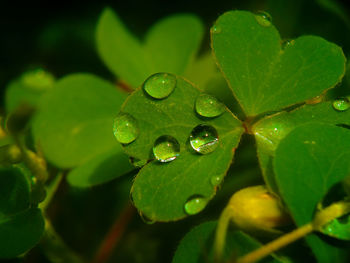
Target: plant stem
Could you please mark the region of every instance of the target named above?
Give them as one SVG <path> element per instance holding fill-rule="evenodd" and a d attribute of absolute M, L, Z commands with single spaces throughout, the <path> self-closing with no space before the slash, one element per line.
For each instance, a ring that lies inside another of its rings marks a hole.
<path fill-rule="evenodd" d="M 216 230 L 214 247 L 215 261 L 215 262 L 219 262 L 222 256 L 222 255 L 225 245 L 227 230 L 230 222 L 231 216 L 229 212 L 229 209 L 226 207 L 220 216 Z"/>
<path fill-rule="evenodd" d="M 39 158 L 35 153 L 28 151 L 22 140 L 19 136 L 15 135 L 17 136 L 13 136 L 14 140 L 19 148 L 22 154 L 24 163 L 38 180 L 44 182 L 48 179 L 48 174 L 45 166 L 41 163 Z"/>
<path fill-rule="evenodd" d="M 42 203 L 39 204 L 39 208 L 43 210 L 45 212 L 46 208 L 47 209 L 56 193 L 64 176 L 64 172 L 59 172 L 47 188 L 47 195 L 45 199 Z"/>
<path fill-rule="evenodd" d="M 57 233 L 48 219 L 45 219 L 45 232 L 40 243 L 42 250 L 48 259 L 53 263 L 67 263 L 65 262 L 74 263 L 84 263 L 85 261 L 81 259 L 78 255 L 67 246 L 62 239 Z"/>
<path fill-rule="evenodd" d="M 318 212 L 315 216 L 313 221 L 290 232 L 263 246 L 256 250 L 240 258 L 233 262 L 238 263 L 250 263 L 255 262 L 261 259 L 295 241 L 306 236 L 314 231 L 319 230 L 323 226 L 334 219 L 342 216 L 346 214 L 350 213 L 350 202 L 341 202 L 333 203 L 333 204 Z"/>
<path fill-rule="evenodd" d="M 313 225 L 312 223 L 309 223 L 291 232 L 286 234 L 250 253 L 238 259 L 235 263 L 248 263 L 255 262 L 267 256 L 277 250 L 305 236 L 310 233 L 314 230 Z"/>
<path fill-rule="evenodd" d="M 108 261 L 111 256 L 114 249 L 120 240 L 129 223 L 135 212 L 135 208 L 128 202 L 128 203 L 109 230 L 103 240 L 92 261 L 92 263 L 103 263 Z"/>

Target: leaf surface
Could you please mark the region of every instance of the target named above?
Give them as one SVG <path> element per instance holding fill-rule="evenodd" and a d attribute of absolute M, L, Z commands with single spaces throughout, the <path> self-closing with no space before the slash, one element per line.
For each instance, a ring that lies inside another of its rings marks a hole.
<path fill-rule="evenodd" d="M 32 208 L 16 214 L 10 217 L 2 218 L 0 220 L 0 258 L 7 259 L 13 258 L 22 254 L 30 249 L 35 246 L 40 239 L 44 231 L 44 220 L 42 214 L 40 210 L 36 208 Z"/>
<path fill-rule="evenodd" d="M 276 175 L 276 179 L 279 190 L 297 225 L 300 226 L 312 221 L 317 205 L 322 199 L 333 185 L 343 180 L 350 172 L 350 131 L 344 128 L 323 124 L 307 124 L 298 127 L 289 133 L 280 143 L 277 149 L 273 163 Z M 322 240 L 316 235 L 310 235 L 306 239 L 313 251 L 319 262 L 345 262 L 344 255 L 344 251 L 332 244 Z"/>
<path fill-rule="evenodd" d="M 195 112 L 195 100 L 202 93 L 188 82 L 178 76 L 175 89 L 167 98 L 160 100 L 153 99 L 141 88 L 137 89 L 126 101 L 120 112 L 130 114 L 137 122 L 139 133 L 135 141 L 123 146 L 126 153 L 132 157 L 142 160 L 153 160 L 141 169 L 135 180 L 132 190 L 132 194 L 135 205 L 141 212 L 151 220 L 164 221 L 174 220 L 185 217 L 184 205 L 191 196 L 201 196 L 208 201 L 213 197 L 216 187 L 211 184 L 211 178 L 217 176 L 222 180 L 232 160 L 234 151 L 237 146 L 243 130 L 241 123 L 227 108 L 223 114 L 215 118 L 206 118 L 199 115 Z M 195 152 L 189 144 L 189 137 L 193 129 L 199 124 L 205 124 L 214 127 L 218 133 L 219 140 L 218 147 L 211 153 L 202 155 Z M 161 163 L 154 160 L 152 150 L 156 139 L 164 135 L 172 136 L 177 140 L 180 146 L 179 156 L 173 161 L 168 163 Z"/>
<path fill-rule="evenodd" d="M 130 163 L 128 158 L 119 145 L 110 151 L 101 154 L 84 163 L 78 167 L 74 169 L 68 174 L 67 179 L 70 185 L 80 187 L 88 187 L 104 183 L 111 180 L 116 178 L 130 171 L 134 168 Z"/>
<path fill-rule="evenodd" d="M 282 47 L 279 33 L 271 23 L 260 15 L 256 15 L 245 11 L 230 11 L 219 17 L 211 31 L 212 41 L 212 47 L 219 65 L 229 84 L 247 116 L 254 116 L 265 112 L 277 110 L 315 97 L 339 83 L 345 72 L 345 58 L 340 47 L 319 37 L 313 36 L 302 36 Z"/>
<path fill-rule="evenodd" d="M 167 72 L 175 74 L 183 74 L 196 54 L 200 46 L 204 32 L 203 25 L 199 18 L 193 15 L 187 14 L 179 14 L 170 16 L 163 19 L 154 24 L 147 33 L 143 43 L 131 33 L 112 9 L 106 8 L 103 12 L 98 23 L 96 34 L 97 47 L 101 58 L 110 70 L 133 88 L 137 88 L 149 76 L 158 72 Z"/>
<path fill-rule="evenodd" d="M 118 112 L 122 103 L 126 96 L 125 94 L 117 91 L 111 84 L 92 75 L 88 74 L 73 74 L 63 78 L 58 81 L 53 89 L 42 97 L 39 107 L 39 111 L 33 123 L 33 132 L 35 139 L 39 144 L 48 160 L 57 166 L 63 168 L 71 168 L 82 164 L 89 159 L 118 147 L 118 143 L 115 139 L 113 133 L 113 118 Z"/>
<path fill-rule="evenodd" d="M 273 115 L 268 116 L 258 121 L 251 127 L 257 143 L 257 151 L 261 168 L 262 170 L 265 181 L 273 192 L 278 192 L 277 186 L 275 180 L 272 164 L 272 160 L 279 143 L 288 133 L 298 126 L 310 123 L 319 124 L 346 125 L 350 125 L 350 110 L 338 111 L 333 108 L 331 100 L 312 105 L 306 104 L 292 111 L 288 112 L 283 111 Z"/>

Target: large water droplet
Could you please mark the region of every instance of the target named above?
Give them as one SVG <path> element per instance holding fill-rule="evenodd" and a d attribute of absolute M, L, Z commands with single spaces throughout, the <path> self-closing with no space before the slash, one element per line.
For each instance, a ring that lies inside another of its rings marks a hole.
<path fill-rule="evenodd" d="M 174 160 L 179 155 L 180 151 L 180 145 L 177 140 L 173 137 L 168 135 L 163 135 L 158 138 L 155 142 L 153 148 L 153 153 L 156 159 L 161 162 L 169 162 Z"/>
<path fill-rule="evenodd" d="M 176 81 L 176 76 L 168 73 L 157 73 L 151 76 L 144 82 L 143 87 L 146 93 L 152 97 L 158 99 L 163 99 L 170 95 L 173 91 L 175 89 L 177 80 Z"/>
<path fill-rule="evenodd" d="M 220 115 L 225 112 L 225 108 L 224 104 L 219 101 L 219 100 L 212 96 L 207 94 L 202 94 L 197 97 L 197 98 L 195 102 L 195 108 L 197 113 L 202 116 L 207 117 L 215 117 Z"/>
<path fill-rule="evenodd" d="M 339 98 L 333 101 L 333 105 L 332 103 L 334 109 L 338 111 L 345 111 L 349 109 L 350 107 L 350 103 L 349 99 L 344 97 L 345 98 Z"/>
<path fill-rule="evenodd" d="M 222 31 L 222 30 L 221 26 L 215 25 L 213 25 L 211 29 L 211 32 L 215 34 L 221 33 Z"/>
<path fill-rule="evenodd" d="M 266 12 L 262 11 L 258 12 L 255 16 L 255 17 L 258 23 L 262 26 L 267 27 L 271 26 L 272 22 L 272 18 L 270 14 Z"/>
<path fill-rule="evenodd" d="M 113 131 L 116 138 L 120 143 L 127 144 L 132 142 L 137 138 L 139 131 L 138 127 L 137 122 L 130 114 L 124 113 L 120 113 L 114 120 Z"/>
<path fill-rule="evenodd" d="M 193 129 L 190 135 L 190 143 L 193 149 L 199 153 L 203 154 L 207 154 L 212 152 L 215 150 L 219 143 L 218 134 L 215 128 L 209 125 L 201 124 L 200 124 Z"/>
<path fill-rule="evenodd" d="M 216 186 L 220 185 L 221 181 L 222 183 L 223 177 L 222 175 L 215 175 L 210 178 L 210 183 L 211 181 L 212 186 L 216 187 Z"/>
<path fill-rule="evenodd" d="M 198 213 L 204 209 L 207 203 L 207 199 L 199 195 L 196 195 L 192 197 L 188 199 L 189 200 L 185 203 L 184 208 L 185 212 L 189 215 L 193 215 Z"/>

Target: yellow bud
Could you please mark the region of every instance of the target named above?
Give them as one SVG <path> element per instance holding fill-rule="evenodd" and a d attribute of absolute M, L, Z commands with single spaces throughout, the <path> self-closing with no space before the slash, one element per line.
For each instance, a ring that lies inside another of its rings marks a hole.
<path fill-rule="evenodd" d="M 254 186 L 245 188 L 235 193 L 231 198 L 228 207 L 232 220 L 236 226 L 245 231 L 253 233 L 262 233 L 271 232 L 269 233 L 279 232 L 273 228 L 285 226 L 291 223 L 291 218 L 281 205 L 279 199 L 274 195 L 268 192 L 267 188 L 264 186 Z"/>

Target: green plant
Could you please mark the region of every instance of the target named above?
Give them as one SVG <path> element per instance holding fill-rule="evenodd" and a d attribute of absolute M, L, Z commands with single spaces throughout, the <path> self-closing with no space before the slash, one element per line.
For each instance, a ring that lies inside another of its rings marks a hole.
<path fill-rule="evenodd" d="M 18 256 L 32 248 L 39 240 L 47 257 L 55 263 L 58 257 L 69 262 L 85 262 L 71 251 L 57 235 L 45 212 L 64 176 L 72 187 L 91 187 L 137 171 L 131 190 L 131 200 L 146 223 L 175 221 L 201 212 L 214 197 L 230 167 L 243 134 L 255 137 L 257 153 L 265 186 L 246 188 L 234 194 L 217 222 L 206 222 L 193 229 L 181 242 L 172 262 L 226 261 L 239 262 L 253 262 L 266 256 L 265 262 L 298 262 L 299 258 L 294 252 L 304 246 L 293 241 L 304 238 L 318 262 L 348 262 L 347 242 L 334 243 L 325 238 L 328 234 L 333 239 L 349 240 L 350 214 L 349 192 L 350 156 L 350 102 L 348 97 L 335 98 L 329 90 L 340 83 L 346 71 L 346 59 L 340 47 L 317 36 L 303 36 L 294 40 L 282 41 L 267 12 L 254 14 L 246 11 L 230 11 L 220 16 L 211 29 L 211 46 L 213 54 L 207 53 L 196 56 L 205 30 L 198 18 L 190 14 L 175 15 L 162 20 L 152 27 L 142 43 L 131 34 L 112 10 L 107 8 L 100 17 L 96 35 L 98 52 L 107 66 L 118 78 L 118 82 L 114 85 L 91 74 L 72 74 L 57 80 L 50 74 L 42 70 L 26 73 L 9 85 L 6 95 L 6 117 L 0 135 L 0 159 L 2 166 L 0 173 L 0 258 L 10 258 Z M 291 243 L 291 250 L 276 251 Z M 98 253 L 94 262 L 104 262 Z M 235 229 L 228 229 L 232 222 Z"/>

